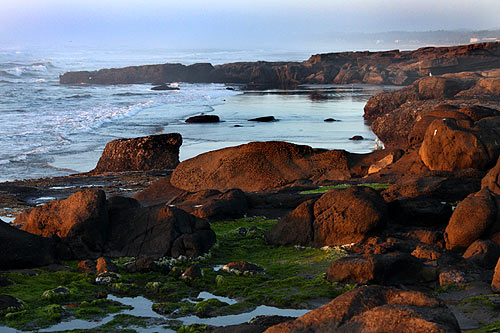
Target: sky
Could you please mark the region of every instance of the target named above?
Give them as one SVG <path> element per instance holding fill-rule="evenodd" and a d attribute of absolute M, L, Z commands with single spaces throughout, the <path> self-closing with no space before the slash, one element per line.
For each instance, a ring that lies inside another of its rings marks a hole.
<path fill-rule="evenodd" d="M 53 44 L 70 42 L 97 45 L 130 45 L 171 48 L 284 48 L 293 49 L 299 46 L 312 47 L 317 43 L 333 38 L 338 32 L 378 32 L 399 30 L 415 31 L 500 28 L 500 0 L 494 0 L 350 0 L 289 0 L 285 1 L 239 0 L 216 1 L 186 0 L 141 0 L 2 0 L 0 7 L 0 43 Z"/>

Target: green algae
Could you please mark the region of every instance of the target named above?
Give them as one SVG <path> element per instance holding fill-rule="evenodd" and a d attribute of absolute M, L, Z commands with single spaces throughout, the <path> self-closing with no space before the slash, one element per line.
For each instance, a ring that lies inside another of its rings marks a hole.
<path fill-rule="evenodd" d="M 343 189 L 348 188 L 354 186 L 364 186 L 372 188 L 376 190 L 380 190 L 388 188 L 391 184 L 377 183 L 368 183 L 364 184 L 353 185 L 349 184 L 344 184 L 336 185 L 322 186 L 316 189 L 305 191 L 300 192 L 300 194 L 318 194 L 325 193 L 329 190 L 334 189 Z"/>
<path fill-rule="evenodd" d="M 16 297 L 24 302 L 25 308 L 0 317 L 0 326 L 5 325 L 22 330 L 31 330 L 48 327 L 62 320 L 69 320 L 73 318 L 94 319 L 129 308 L 117 302 L 98 298 L 98 293 L 114 293 L 131 297 L 142 295 L 156 302 L 155 309 L 172 317 L 191 315 L 206 317 L 241 313 L 252 310 L 258 305 L 269 305 L 284 308 L 310 308 L 335 297 L 351 287 L 329 283 L 323 278 L 330 262 L 346 254 L 340 249 L 321 249 L 298 247 L 275 246 L 266 244 L 264 234 L 278 222 L 257 217 L 212 223 L 211 227 L 216 232 L 218 241 L 208 255 L 195 259 L 167 260 L 175 266 L 169 274 L 160 272 L 138 273 L 128 273 L 122 268 L 134 258 L 119 258 L 113 261 L 120 267 L 120 279 L 108 285 L 98 285 L 94 283 L 96 275 L 69 271 L 53 272 L 41 270 L 39 275 L 31 276 L 12 273 L 6 275 L 15 284 L 2 288 L 2 292 Z M 246 261 L 263 267 L 266 273 L 251 275 L 233 275 L 213 268 L 235 261 Z M 139 319 L 115 314 L 115 320 L 98 327 L 103 331 L 139 326 L 132 322 Z M 202 267 L 203 277 L 188 281 L 180 280 L 180 275 L 186 268 L 196 263 Z M 231 305 L 213 298 L 201 301 L 194 299 L 203 290 L 213 294 L 237 299 L 238 303 Z M 70 291 L 62 296 L 42 298 L 42 294 L 59 287 L 65 288 Z M 78 262 L 72 261 L 64 264 L 76 270 Z M 239 228 L 252 229 L 243 236 L 238 232 Z M 182 329 L 187 331 L 201 327 L 189 325 Z M 174 322 L 169 327 L 179 327 Z"/>

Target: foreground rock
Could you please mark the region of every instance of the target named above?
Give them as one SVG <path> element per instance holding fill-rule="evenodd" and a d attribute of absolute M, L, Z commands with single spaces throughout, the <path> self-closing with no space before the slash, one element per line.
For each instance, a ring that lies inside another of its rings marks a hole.
<path fill-rule="evenodd" d="M 18 229 L 6 223 L 0 221 L 0 269 L 12 269 L 36 267 L 52 264 L 56 261 L 55 250 L 55 246 L 52 240 L 35 235 L 29 233 Z"/>
<path fill-rule="evenodd" d="M 314 310 L 297 319 L 274 326 L 264 332 L 270 333 L 297 332 L 374 332 L 440 332 L 461 332 L 455 317 L 442 301 L 419 292 L 402 290 L 377 286 L 372 287 L 361 287 L 339 296 L 329 303 Z"/>
<path fill-rule="evenodd" d="M 130 139 L 119 139 L 109 142 L 106 146 L 96 168 L 90 172 L 94 174 L 109 172 L 136 171 L 158 170 L 173 169 L 179 164 L 179 148 L 182 143 L 182 138 L 180 134 L 176 133 L 171 133 Z"/>
<path fill-rule="evenodd" d="M 104 255 L 113 257 L 130 256 L 136 257 L 147 256 L 159 257 L 168 256 L 177 257 L 181 255 L 195 257 L 205 253 L 215 242 L 215 235 L 207 221 L 198 218 L 180 209 L 166 205 L 143 207 L 133 198 L 115 197 L 106 201 L 104 192 L 100 190 L 85 190 L 77 193 L 64 200 L 57 200 L 35 208 L 30 212 L 24 213 L 15 220 L 15 224 L 21 224 L 23 230 L 49 238 L 54 238 L 57 242 L 58 256 L 62 259 L 81 259 L 96 258 Z"/>
<path fill-rule="evenodd" d="M 267 240 L 270 244 L 314 246 L 319 247 L 333 245 L 342 245 L 361 241 L 372 232 L 380 228 L 384 225 L 387 214 L 386 204 L 378 192 L 370 188 L 354 186 L 346 189 L 334 189 L 329 191 L 316 200 L 311 200 L 304 202 L 288 215 L 279 221 L 277 225 L 265 235 Z"/>
<path fill-rule="evenodd" d="M 251 142 L 251 143 L 234 147 L 208 152 L 182 162 L 174 171 L 171 177 L 171 184 L 178 188 L 193 192 L 209 189 L 215 189 L 222 191 L 234 188 L 238 188 L 244 191 L 255 191 L 273 188 L 293 183 L 300 180 L 347 179 L 350 175 L 347 157 L 350 153 L 335 150 L 327 151 L 284 142 Z"/>
<path fill-rule="evenodd" d="M 22 226 L 21 229 L 30 233 L 46 237 L 57 236 L 64 244 L 68 246 L 70 252 L 69 257 L 76 258 L 82 258 L 96 256 L 102 253 L 106 239 L 106 233 L 108 226 L 108 220 L 106 200 L 103 190 L 94 190 L 88 189 L 71 195 L 68 199 L 53 201 L 42 206 L 36 207 L 29 212 L 24 213 L 17 217 L 14 223 Z"/>

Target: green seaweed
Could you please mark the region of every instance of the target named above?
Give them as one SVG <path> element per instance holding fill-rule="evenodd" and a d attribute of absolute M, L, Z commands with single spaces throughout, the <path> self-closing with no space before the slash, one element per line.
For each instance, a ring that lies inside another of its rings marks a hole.
<path fill-rule="evenodd" d="M 356 184 L 358 185 L 344 184 L 336 185 L 322 186 L 316 189 L 304 191 L 300 192 L 300 194 L 312 194 L 325 193 L 329 190 L 334 189 L 343 189 L 348 188 L 354 186 L 364 186 L 372 188 L 376 190 L 380 190 L 388 188 L 391 184 L 377 183 L 368 183 L 364 184 Z"/>

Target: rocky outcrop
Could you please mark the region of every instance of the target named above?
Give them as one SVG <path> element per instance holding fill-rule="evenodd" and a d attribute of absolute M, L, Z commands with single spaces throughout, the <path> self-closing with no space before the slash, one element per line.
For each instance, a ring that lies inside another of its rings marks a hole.
<path fill-rule="evenodd" d="M 232 63 L 214 66 L 210 64 L 196 64 L 188 66 L 177 64 L 166 64 L 128 67 L 93 71 L 69 72 L 60 76 L 60 84 L 122 84 L 164 82 L 196 82 L 241 83 L 248 84 L 253 87 L 290 87 L 307 83 L 331 83 L 340 84 L 353 83 L 407 85 L 422 77 L 432 74 L 437 75 L 467 71 L 474 71 L 498 68 L 500 64 L 500 50 L 499 43 L 482 43 L 477 44 L 449 47 L 426 47 L 414 51 L 354 52 L 331 53 L 314 55 L 304 62 L 246 62 Z M 495 92 L 498 88 L 497 81 L 489 81 L 482 84 Z M 452 86 L 444 84 L 445 91 L 454 91 Z M 442 87 L 439 83 L 436 87 Z"/>
<path fill-rule="evenodd" d="M 219 116 L 215 115 L 196 115 L 198 116 L 193 116 L 188 118 L 186 121 L 186 123 L 216 123 L 220 122 L 220 120 Z"/>
<path fill-rule="evenodd" d="M 46 237 L 45 240 L 54 239 L 58 257 L 62 259 L 81 259 L 96 258 L 104 255 L 112 257 L 129 256 L 137 257 L 146 256 L 160 257 L 167 256 L 177 257 L 181 255 L 192 257 L 198 256 L 208 251 L 215 242 L 215 234 L 211 229 L 209 223 L 178 208 L 161 205 L 149 207 L 141 207 L 137 201 L 131 198 L 116 197 L 106 200 L 104 192 L 100 190 L 86 190 L 76 193 L 64 200 L 57 200 L 35 208 L 31 211 L 23 214 L 16 219 L 15 223 L 22 225 L 22 229 L 31 233 Z"/>
<path fill-rule="evenodd" d="M 500 70 L 492 70 L 487 72 L 470 73 L 470 77 L 462 73 L 438 77 L 428 77 L 420 79 L 409 86 L 398 90 L 376 94 L 372 96 L 365 106 L 365 118 L 374 120 L 371 125 L 372 130 L 387 147 L 398 147 L 402 148 L 418 146 L 422 141 L 427 128 L 433 120 L 447 118 L 458 120 L 469 120 L 476 123 L 481 119 L 500 115 L 498 104 L 500 100 L 500 96 L 480 87 L 483 81 L 500 77 Z M 398 127 L 398 131 L 393 130 Z"/>
<path fill-rule="evenodd" d="M 419 332 L 425 333 L 461 332 L 455 317 L 442 301 L 419 292 L 376 286 L 358 288 L 339 296 L 327 304 L 316 309 L 292 321 L 273 326 L 265 331 L 266 333 L 303 332 Z"/>
<path fill-rule="evenodd" d="M 13 269 L 37 267 L 51 264 L 56 261 L 56 253 L 55 242 L 51 239 L 31 234 L 25 231 L 20 230 L 15 227 L 0 221 L 0 266 L 2 270 L 9 269 Z"/>
<path fill-rule="evenodd" d="M 138 171 L 174 169 L 179 163 L 179 149 L 182 144 L 182 138 L 180 134 L 176 133 L 171 133 L 130 139 L 117 139 L 112 141 L 107 144 L 95 169 L 90 172 L 93 174 L 98 174 L 108 172 Z"/>
<path fill-rule="evenodd" d="M 342 245 L 361 241 L 370 233 L 384 225 L 387 214 L 387 207 L 381 196 L 373 189 L 366 187 L 351 187 L 346 189 L 334 189 L 327 192 L 316 201 L 312 200 L 304 202 L 288 215 L 279 221 L 277 225 L 265 235 L 267 240 L 270 244 L 288 245 L 302 245 L 320 247 L 327 245 Z"/>
<path fill-rule="evenodd" d="M 171 184 L 178 188 L 193 192 L 208 189 L 215 189 L 222 191 L 234 188 L 238 188 L 244 191 L 256 191 L 284 186 L 302 180 L 315 181 L 331 179 L 345 179 L 351 176 L 348 164 L 348 152 L 336 150 L 329 151 L 283 142 L 250 142 L 252 143 L 205 153 L 180 163 L 171 176 Z"/>

